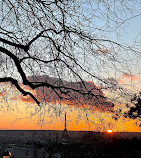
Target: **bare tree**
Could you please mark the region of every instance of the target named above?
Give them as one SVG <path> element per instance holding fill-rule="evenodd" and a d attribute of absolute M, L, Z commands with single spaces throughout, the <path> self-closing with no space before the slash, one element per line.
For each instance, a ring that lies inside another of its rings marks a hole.
<path fill-rule="evenodd" d="M 1 73 L 0 82 L 9 82 L 17 88 L 21 92 L 23 96 L 30 96 L 39 106 L 42 101 L 51 102 L 54 100 L 60 100 L 69 102 L 69 104 L 75 104 L 84 105 L 86 102 L 91 105 L 104 105 L 111 108 L 113 105 L 104 94 L 102 90 L 109 90 L 113 93 L 117 93 L 116 96 L 119 97 L 119 95 L 125 96 L 128 91 L 119 85 L 115 74 L 119 75 L 129 71 L 128 66 L 131 62 L 130 55 L 136 54 L 139 57 L 140 52 L 135 45 L 132 47 L 120 42 L 117 37 L 119 28 L 124 28 L 124 24 L 129 20 L 138 16 L 140 16 L 141 13 L 137 12 L 133 12 L 133 5 L 139 4 L 139 1 L 110 1 L 84 0 L 80 1 L 68 0 L 49 0 L 45 1 L 41 0 L 2 0 L 0 4 L 0 75 Z M 35 94 L 32 90 L 40 93 Z M 123 52 L 128 54 L 128 60 L 126 55 Z M 92 81 L 91 83 L 87 81 Z"/>
<path fill-rule="evenodd" d="M 127 103 L 127 107 L 129 108 L 129 111 L 124 114 L 125 117 L 129 117 L 133 119 L 140 118 L 141 118 L 141 93 L 140 91 L 139 95 L 135 94 L 134 95 L 132 99 L 131 98 L 131 102 L 133 102 L 134 106 L 130 107 Z"/>

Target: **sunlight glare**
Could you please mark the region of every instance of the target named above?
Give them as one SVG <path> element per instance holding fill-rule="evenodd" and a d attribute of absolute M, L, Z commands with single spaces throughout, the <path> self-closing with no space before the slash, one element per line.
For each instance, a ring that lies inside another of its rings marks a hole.
<path fill-rule="evenodd" d="M 107 130 L 107 133 L 112 133 L 112 130 Z"/>

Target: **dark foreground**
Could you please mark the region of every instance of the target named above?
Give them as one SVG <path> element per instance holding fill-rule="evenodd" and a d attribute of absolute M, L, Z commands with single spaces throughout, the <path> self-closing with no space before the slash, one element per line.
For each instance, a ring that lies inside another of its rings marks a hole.
<path fill-rule="evenodd" d="M 138 134 L 132 133 L 111 133 L 90 132 L 75 132 L 53 131 L 0 131 L 0 157 L 3 157 L 3 155 L 8 153 L 12 155 L 7 158 L 141 158 L 141 138 L 140 140 L 141 133 L 136 133 Z"/>

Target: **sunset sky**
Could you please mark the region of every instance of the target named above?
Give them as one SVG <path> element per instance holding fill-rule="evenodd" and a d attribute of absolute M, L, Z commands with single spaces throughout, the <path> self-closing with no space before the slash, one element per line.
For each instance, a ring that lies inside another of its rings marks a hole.
<path fill-rule="evenodd" d="M 74 44 L 74 53 L 78 58 L 78 62 L 85 63 L 91 73 L 100 78 L 112 83 L 114 84 L 113 90 L 103 87 L 100 82 L 96 82 L 96 78 L 92 78 L 82 73 L 76 68 L 76 72 L 80 73 L 83 78 L 88 89 L 94 87 L 93 93 L 97 95 L 102 96 L 97 102 L 96 99 L 91 99 L 87 100 L 81 95 L 71 96 L 74 97 L 78 97 L 81 104 L 77 103 L 74 101 L 70 102 L 67 100 L 58 100 L 50 88 L 40 88 L 36 90 L 32 90 L 30 87 L 22 85 L 19 75 L 16 68 L 11 68 L 11 66 L 7 65 L 0 59 L 0 67 L 5 64 L 6 66 L 2 66 L 6 69 L 1 68 L 0 73 L 1 77 L 5 77 L 7 74 L 15 77 L 20 82 L 20 86 L 36 95 L 34 96 L 42 102 L 39 107 L 30 96 L 24 96 L 13 86 L 9 83 L 0 83 L 0 130 L 64 130 L 64 123 L 65 111 L 67 114 L 67 130 L 88 131 L 88 130 L 97 131 L 106 131 L 110 129 L 115 132 L 120 132 L 124 131 L 131 132 L 141 132 L 141 118 L 132 119 L 123 117 L 123 113 L 129 110 L 126 105 L 131 99 L 131 95 L 141 91 L 141 55 L 139 54 L 141 51 L 141 15 L 139 16 L 141 5 L 141 3 L 135 6 L 135 14 L 138 15 L 133 18 L 129 18 L 124 24 L 120 24 L 119 29 L 117 26 L 117 31 L 108 31 L 100 34 L 99 38 L 103 35 L 108 39 L 113 40 L 126 45 L 131 45 L 139 51 L 135 53 L 128 50 L 125 53 L 123 49 L 120 50 L 118 47 L 112 48 L 106 42 L 107 49 L 103 48 L 92 48 L 96 51 L 93 59 L 86 53 L 86 62 L 84 56 L 79 52 L 83 51 L 83 47 L 78 48 Z M 65 82 L 66 80 L 68 87 L 72 80 L 74 86 L 80 86 L 77 80 L 73 79 L 71 75 L 65 74 L 65 71 L 59 70 L 62 75 Z M 43 69 L 38 68 L 36 72 L 38 81 L 45 80 L 46 75 L 42 75 L 45 73 L 39 72 Z M 96 27 L 99 26 L 104 29 L 103 25 L 104 21 L 101 21 L 95 17 L 92 17 L 93 22 L 97 22 Z M 31 70 L 27 68 L 25 71 L 27 74 L 28 79 L 33 81 L 34 73 L 30 75 Z M 57 79 L 50 73 L 53 76 L 49 77 L 50 82 Z M 80 42 L 80 44 L 77 38 L 78 46 L 85 44 Z M 43 44 L 38 51 L 40 52 L 44 46 Z M 38 47 L 38 40 L 36 44 L 32 46 Z M 47 72 L 49 68 L 42 71 Z M 75 69 L 72 63 L 70 63 L 71 66 Z M 120 88 L 125 90 L 120 92 Z M 116 112 L 119 116 L 114 116 Z M 128 17 L 128 12 L 127 15 L 122 16 Z M 8 62 L 12 65 L 12 61 Z M 103 102 L 99 104 L 99 100 Z M 9 25 L 7 28 L 11 29 Z M 26 34 L 31 31 L 28 30 Z M 72 35 L 72 39 L 75 39 Z M 58 43 L 60 42 L 58 37 Z M 33 47 L 33 53 L 35 51 Z M 125 91 L 126 95 L 123 95 Z M 88 16 L 86 12 L 86 16 Z M 96 34 L 98 34 L 96 30 Z"/>
<path fill-rule="evenodd" d="M 76 130 L 80 131 L 84 130 L 101 131 L 106 131 L 110 129 L 115 132 L 127 131 L 130 132 L 141 132 L 140 122 L 139 118 L 134 120 L 129 118 L 124 118 L 122 115 L 115 120 L 114 117 L 115 117 L 114 113 L 110 112 L 107 110 L 101 109 L 101 107 L 93 107 L 93 109 L 86 104 L 86 108 L 74 105 L 69 105 L 61 103 L 55 102 L 57 103 L 42 103 L 40 107 L 29 97 L 23 97 L 16 89 L 12 87 L 8 89 L 7 94 L 1 95 L 1 104 L 0 117 L 1 115 L 0 124 L 0 129 L 2 130 L 6 129 L 12 130 L 16 129 L 17 130 L 41 130 L 39 129 L 46 130 L 64 130 L 64 123 L 65 111 L 67 114 L 67 130 Z M 122 109 L 124 113 L 127 109 L 125 104 L 118 104 L 114 106 L 114 110 Z M 122 76 L 123 81 L 129 79 L 125 74 L 125 78 Z M 10 85 L 6 85 L 6 87 L 10 87 Z"/>

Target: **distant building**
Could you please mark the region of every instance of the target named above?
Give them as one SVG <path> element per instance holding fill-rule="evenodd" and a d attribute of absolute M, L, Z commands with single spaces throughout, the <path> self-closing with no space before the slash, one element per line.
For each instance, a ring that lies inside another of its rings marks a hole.
<path fill-rule="evenodd" d="M 63 132 L 62 136 L 62 140 L 65 142 L 69 141 L 70 139 L 69 135 L 68 134 L 66 120 L 66 112 L 65 114 L 65 123 Z"/>
<path fill-rule="evenodd" d="M 3 155 L 3 158 L 12 158 L 10 151 L 6 150 Z"/>
<path fill-rule="evenodd" d="M 7 148 L 5 154 L 4 152 L 3 158 L 61 158 L 61 153 L 55 151 L 49 150 L 51 149 L 40 148 L 34 145 L 30 146 L 17 146 L 9 148 Z"/>

